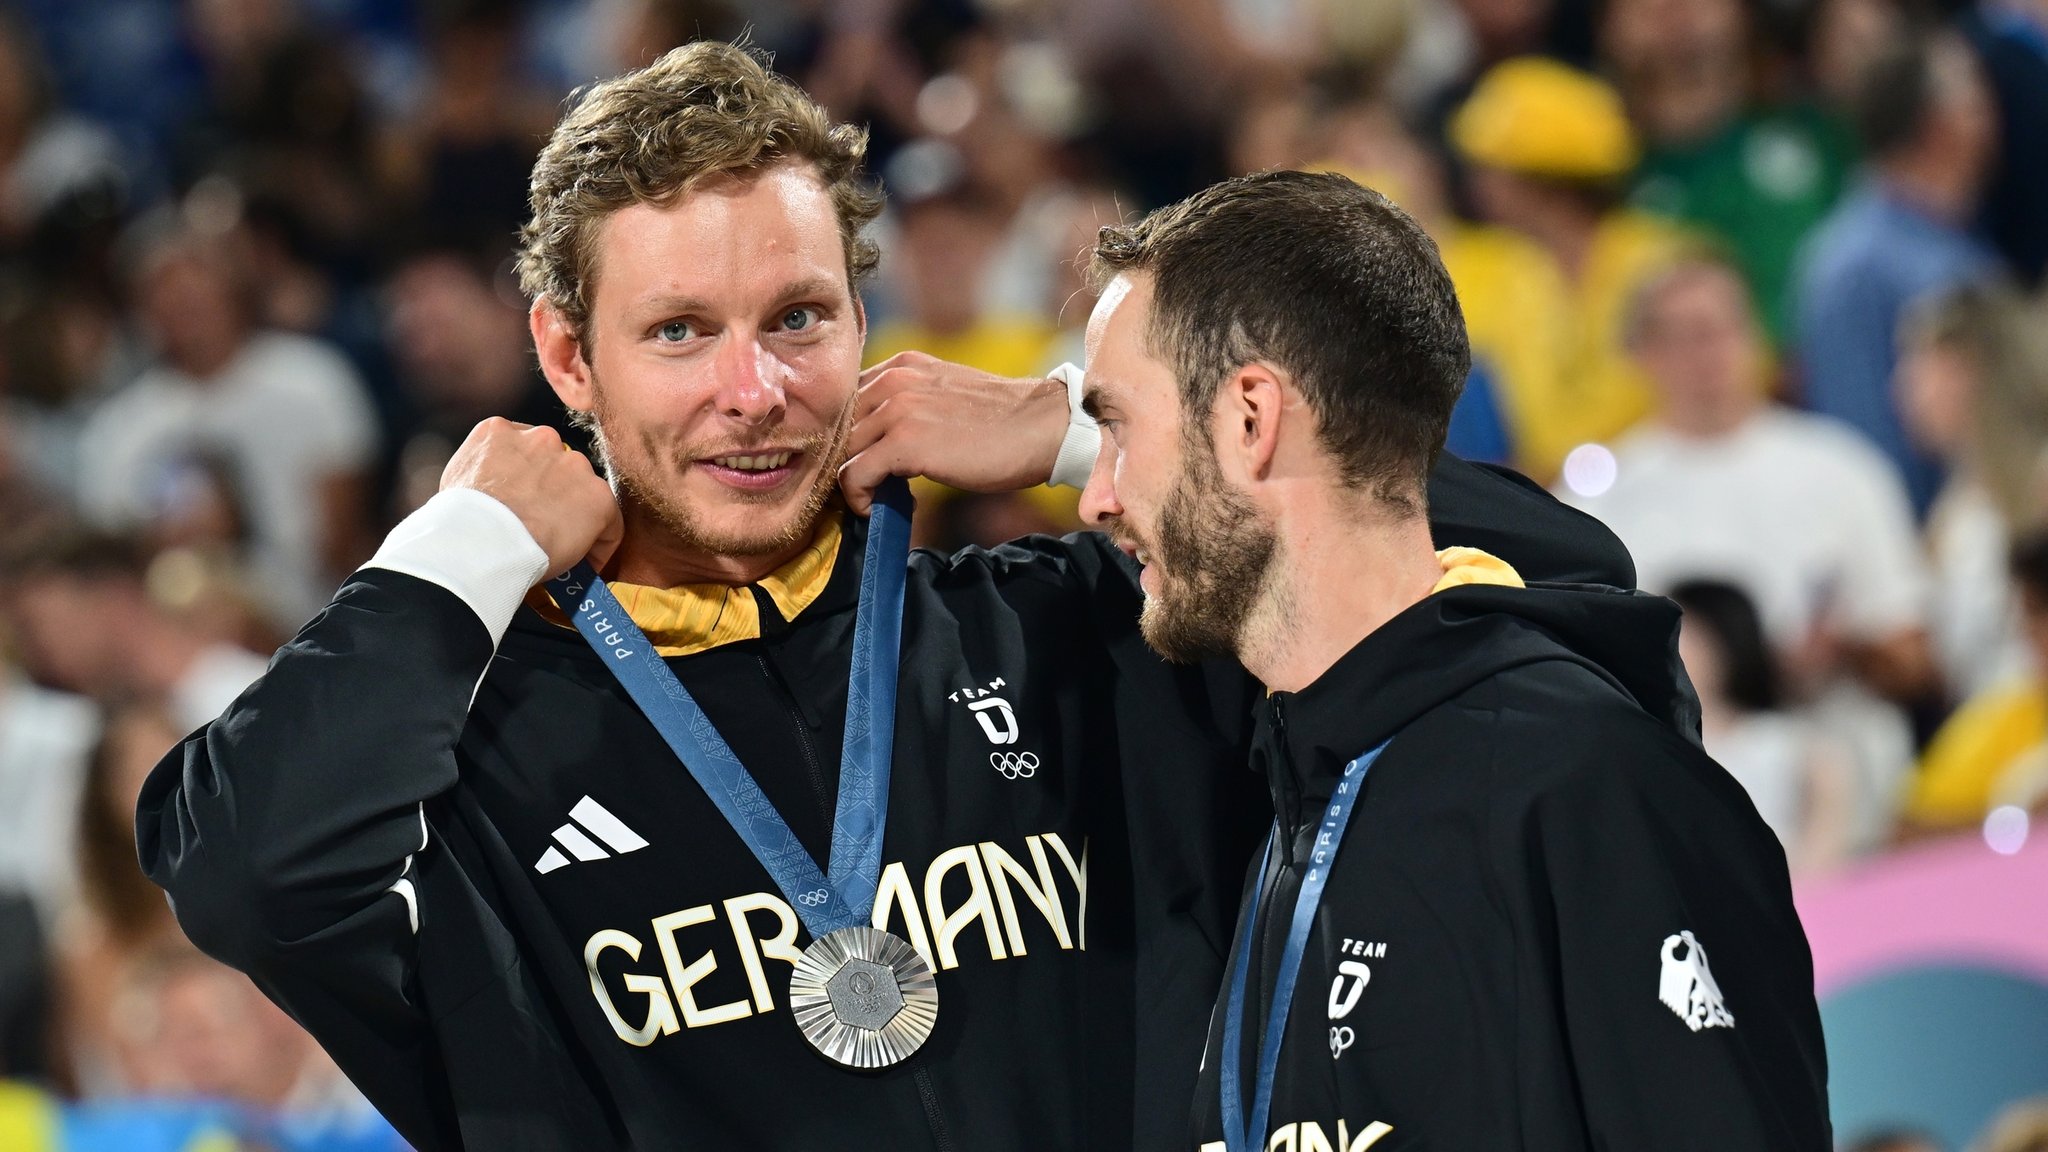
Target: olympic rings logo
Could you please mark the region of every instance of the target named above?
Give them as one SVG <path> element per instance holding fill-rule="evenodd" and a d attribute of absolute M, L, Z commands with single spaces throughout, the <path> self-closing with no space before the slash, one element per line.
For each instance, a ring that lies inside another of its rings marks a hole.
<path fill-rule="evenodd" d="M 1033 752 L 992 752 L 989 756 L 991 766 L 1006 779 L 1011 780 L 1034 777 L 1039 765 L 1039 759 Z"/>
<path fill-rule="evenodd" d="M 828 890 L 821 888 L 812 891 L 801 893 L 797 896 L 798 902 L 808 907 L 815 908 L 821 906 L 830 899 Z"/>

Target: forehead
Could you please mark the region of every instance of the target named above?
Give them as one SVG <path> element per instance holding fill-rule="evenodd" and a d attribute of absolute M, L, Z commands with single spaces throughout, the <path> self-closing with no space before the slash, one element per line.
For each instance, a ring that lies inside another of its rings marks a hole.
<path fill-rule="evenodd" d="M 597 246 L 598 285 L 614 307 L 652 296 L 683 296 L 702 301 L 738 300 L 806 278 L 844 283 L 848 272 L 836 212 L 823 182 L 808 165 L 782 164 L 743 174 L 719 174 L 701 180 L 668 204 L 636 203 L 613 212 L 602 224 Z"/>

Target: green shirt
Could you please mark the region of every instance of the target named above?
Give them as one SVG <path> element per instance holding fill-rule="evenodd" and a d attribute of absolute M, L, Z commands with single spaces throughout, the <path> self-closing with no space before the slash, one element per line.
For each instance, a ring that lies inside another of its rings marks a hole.
<path fill-rule="evenodd" d="M 1788 323 L 1786 293 L 1794 259 L 1804 236 L 1832 207 L 1854 159 L 1850 138 L 1844 127 L 1812 105 L 1793 105 L 1750 111 L 1707 139 L 1681 147 L 1649 147 L 1636 175 L 1632 201 L 1642 208 L 1692 223 L 1717 236 L 1750 282 L 1761 316 L 1772 336 L 1782 342 Z"/>

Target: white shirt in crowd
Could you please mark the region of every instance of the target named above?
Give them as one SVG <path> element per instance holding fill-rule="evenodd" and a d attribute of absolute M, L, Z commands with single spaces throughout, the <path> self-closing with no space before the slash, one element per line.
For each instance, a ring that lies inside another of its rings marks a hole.
<path fill-rule="evenodd" d="M 1795 647 L 1822 621 L 1846 637 L 1875 640 L 1925 625 L 1928 579 L 1907 495 L 1885 459 L 1849 428 L 1828 418 L 1770 406 L 1728 435 L 1710 439 L 1688 437 L 1651 421 L 1614 443 L 1615 478 L 1609 490 L 1593 497 L 1562 490 L 1560 498 L 1597 516 L 1619 535 L 1635 559 L 1642 587 L 1660 592 L 1687 578 L 1718 578 L 1743 588 L 1756 603 L 1768 635 L 1778 647 Z"/>
<path fill-rule="evenodd" d="M 1595 515 L 1614 531 L 1633 554 L 1642 588 L 1660 593 L 1689 578 L 1717 579 L 1742 588 L 1755 601 L 1768 638 L 1780 651 L 1795 649 L 1823 623 L 1841 637 L 1873 641 L 1926 626 L 1929 580 L 1908 497 L 1887 461 L 1852 429 L 1829 418 L 1771 405 L 1725 436 L 1688 437 L 1652 420 L 1614 443 L 1615 477 L 1607 491 L 1590 496 L 1563 489 L 1559 497 Z M 1912 732 L 1903 712 L 1846 679 L 1830 686 L 1803 711 L 1855 754 L 1860 784 L 1853 841 L 1867 847 L 1884 836 L 1912 759 Z"/>
<path fill-rule="evenodd" d="M 79 496 L 83 511 L 102 527 L 125 528 L 147 523 L 158 512 L 194 456 L 213 453 L 226 459 L 238 473 L 239 497 L 249 518 L 257 576 L 272 594 L 282 622 L 295 624 L 309 616 L 333 593 L 318 580 L 322 483 L 330 477 L 367 468 L 377 445 L 375 416 L 360 380 L 342 355 L 322 342 L 292 334 L 268 331 L 252 337 L 239 355 L 212 380 L 199 381 L 159 363 L 107 401 L 88 422 L 80 446 Z"/>
<path fill-rule="evenodd" d="M 29 897 L 50 924 L 77 888 L 73 851 L 77 807 L 89 757 L 98 739 L 100 726 L 97 708 L 84 697 L 45 689 L 0 668 L 0 833 L 0 891 L 17 891 Z"/>
<path fill-rule="evenodd" d="M 2028 674 L 2032 657 L 2025 641 L 2017 594 L 2009 570 L 2010 535 L 1990 493 L 1967 478 L 1956 477 L 1946 485 L 1929 512 L 1925 533 L 1934 576 L 1929 623 L 1932 644 L 1951 700 L 1960 703 L 1992 687 Z"/>

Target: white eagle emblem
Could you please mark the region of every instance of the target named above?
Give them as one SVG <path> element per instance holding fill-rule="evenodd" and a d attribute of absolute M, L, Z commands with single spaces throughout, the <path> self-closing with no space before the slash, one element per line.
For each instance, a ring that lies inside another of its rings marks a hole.
<path fill-rule="evenodd" d="M 1662 964 L 1659 983 L 1659 999 L 1695 1032 L 1712 1027 L 1734 1027 L 1735 1020 L 1724 1004 L 1722 994 L 1712 975 L 1705 951 L 1689 929 L 1664 939 L 1661 951 Z"/>

